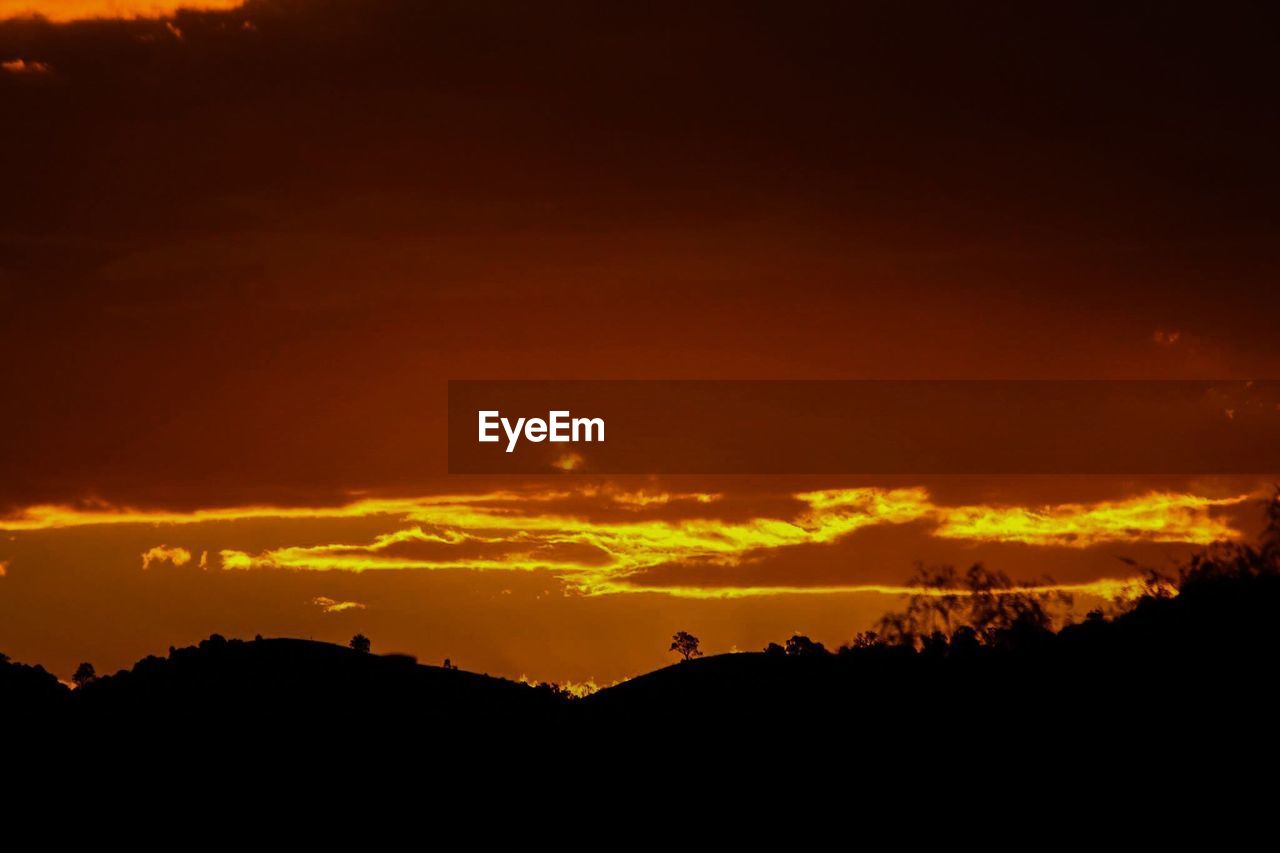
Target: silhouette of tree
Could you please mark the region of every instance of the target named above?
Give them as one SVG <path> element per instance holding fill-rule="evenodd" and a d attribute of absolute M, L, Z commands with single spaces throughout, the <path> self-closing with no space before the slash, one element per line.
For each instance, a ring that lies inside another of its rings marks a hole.
<path fill-rule="evenodd" d="M 1274 490 L 1264 509 L 1264 528 L 1260 537 L 1259 555 L 1263 563 L 1275 567 L 1280 566 L 1280 484 Z"/>
<path fill-rule="evenodd" d="M 780 657 L 785 656 L 786 652 L 782 646 L 771 641 L 764 650 L 764 654 L 770 657 Z"/>
<path fill-rule="evenodd" d="M 827 651 L 822 643 L 813 641 L 808 636 L 796 634 L 786 641 L 785 651 L 788 656 L 797 657 L 810 657 L 826 655 Z"/>
<path fill-rule="evenodd" d="M 962 625 L 953 632 L 948 649 L 949 653 L 952 657 L 971 657 L 977 654 L 980 644 L 977 632 L 972 626 Z"/>
<path fill-rule="evenodd" d="M 573 699 L 573 694 L 567 687 L 563 687 L 557 683 L 553 682 L 545 682 L 535 685 L 535 689 L 548 693 L 557 700 L 561 701 L 565 701 Z"/>
<path fill-rule="evenodd" d="M 350 648 L 359 653 L 369 653 L 371 649 L 371 641 L 366 636 L 358 633 L 352 637 L 349 643 Z"/>
<path fill-rule="evenodd" d="M 920 651 L 922 655 L 928 658 L 941 658 L 946 656 L 949 650 L 949 638 L 941 631 L 936 630 L 927 637 L 922 638 Z"/>
<path fill-rule="evenodd" d="M 686 631 L 680 631 L 673 635 L 673 641 L 668 651 L 674 651 L 682 655 L 683 661 L 687 661 L 694 657 L 699 657 L 703 654 L 699 648 L 699 639 Z"/>
<path fill-rule="evenodd" d="M 96 679 L 96 671 L 93 665 L 88 662 L 82 662 L 78 667 L 72 677 L 72 681 L 78 687 L 82 687 Z"/>
<path fill-rule="evenodd" d="M 1026 636 L 1050 632 L 1059 618 L 1073 604 L 1071 595 L 1055 588 L 1052 578 L 1045 577 L 1038 581 L 1013 581 L 1002 572 L 988 570 L 981 563 L 972 565 L 962 577 L 951 565 L 930 569 L 919 564 L 909 584 L 919 590 L 910 597 L 906 611 L 886 614 L 879 622 L 879 633 L 889 644 L 937 649 L 939 640 L 952 635 L 961 627 L 971 628 L 978 640 L 988 644 L 1000 644 L 1015 634 Z"/>
<path fill-rule="evenodd" d="M 1266 579 L 1280 579 L 1280 485 L 1264 506 L 1264 528 L 1260 535 L 1258 545 L 1235 543 L 1214 545 L 1193 556 L 1187 565 L 1180 569 L 1176 586 L 1180 596 L 1223 581 L 1244 583 Z"/>

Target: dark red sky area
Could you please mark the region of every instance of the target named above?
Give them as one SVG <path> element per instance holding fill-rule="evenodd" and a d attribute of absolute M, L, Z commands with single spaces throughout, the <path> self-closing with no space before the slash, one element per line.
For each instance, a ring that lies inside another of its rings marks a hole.
<path fill-rule="evenodd" d="M 1280 365 L 1274 318 L 1280 119 L 1275 104 L 1278 11 L 1270 4 L 1029 3 L 723 2 L 629 4 L 384 0 L 251 0 L 243 9 L 158 20 L 0 21 L 0 651 L 68 673 L 84 658 L 105 670 L 214 631 L 346 638 L 361 629 L 381 651 L 396 649 L 513 676 L 611 680 L 661 664 L 672 631 L 692 629 L 711 651 L 756 647 L 800 629 L 836 645 L 891 606 L 882 593 L 774 594 L 770 589 L 900 582 L 914 561 L 988 560 L 1015 574 L 1084 582 L 1128 572 L 1127 555 L 1166 565 L 1228 528 L 1255 525 L 1257 481 L 1108 479 L 873 481 L 746 478 L 628 482 L 449 477 L 446 472 L 446 380 L 464 378 L 1277 378 Z M 174 520 L 139 513 L 129 525 L 29 514 L 31 505 L 104 503 L 151 511 L 344 504 L 354 496 L 426 501 L 334 517 Z M 492 538 L 465 558 L 513 566 L 386 566 L 391 555 L 429 563 L 466 535 Z M 928 490 L 905 497 L 875 491 L 826 510 L 798 494 L 871 485 Z M 604 549 L 628 583 L 694 593 L 606 591 L 610 573 L 591 574 Z M 433 498 L 503 492 L 476 509 L 464 499 L 438 510 Z M 1200 495 L 1169 509 L 1147 493 Z M 726 587 L 755 590 L 739 598 L 698 598 Z M 344 572 L 347 555 L 385 563 Z M 582 564 L 542 569 L 543 556 Z M 867 530 L 838 530 L 866 514 Z M 978 529 L 990 509 L 999 530 Z"/>
<path fill-rule="evenodd" d="M 85 497 L 165 504 L 314 499 L 352 487 L 412 489 L 443 469 L 443 380 L 452 377 L 1211 377 L 1275 375 L 1277 348 L 1267 307 L 1275 272 L 1277 112 L 1273 109 L 1275 20 L 1260 6 L 1187 11 L 1164 4 L 1078 4 L 1052 12 L 1015 4 L 647 4 L 642 12 L 576 4 L 353 2 L 253 2 L 241 13 L 179 16 L 180 39 L 158 22 L 0 23 L 0 55 L 48 63 L 48 74 L 0 74 L 4 204 L 0 211 L 0 393 L 4 401 L 0 504 Z M 1156 331 L 1179 333 L 1172 346 L 1155 342 Z"/>

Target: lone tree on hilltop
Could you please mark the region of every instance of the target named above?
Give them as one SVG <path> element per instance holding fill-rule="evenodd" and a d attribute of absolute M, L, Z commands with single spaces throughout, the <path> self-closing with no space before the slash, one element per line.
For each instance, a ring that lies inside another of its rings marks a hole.
<path fill-rule="evenodd" d="M 93 665 L 88 662 L 81 662 L 72 677 L 72 681 L 76 684 L 77 688 L 82 687 L 96 679 L 96 671 Z"/>
<path fill-rule="evenodd" d="M 358 633 L 352 637 L 349 643 L 350 648 L 359 653 L 369 653 L 371 649 L 371 641 L 366 636 Z"/>
<path fill-rule="evenodd" d="M 669 649 L 682 655 L 682 660 L 687 661 L 692 658 L 702 656 L 702 652 L 699 648 L 699 639 L 686 631 L 680 631 L 673 635 L 673 641 Z"/>

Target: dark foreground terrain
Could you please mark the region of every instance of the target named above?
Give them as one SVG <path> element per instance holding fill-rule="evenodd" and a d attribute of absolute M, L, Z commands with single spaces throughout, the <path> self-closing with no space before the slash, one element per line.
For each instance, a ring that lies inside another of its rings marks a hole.
<path fill-rule="evenodd" d="M 367 654 L 331 644 L 291 639 L 227 640 L 217 636 L 70 690 L 42 669 L 9 661 L 0 664 L 0 688 L 5 716 L 38 725 L 126 727 L 180 721 L 191 730 L 289 734 L 315 730 L 407 728 L 454 732 L 499 727 L 551 733 L 558 729 L 602 726 L 610 730 L 751 731 L 861 727 L 881 732 L 1010 734 L 1047 731 L 1123 737 L 1172 732 L 1208 718 L 1231 719 L 1244 726 L 1261 716 L 1280 672 L 1280 576 L 1236 574 L 1185 583 L 1178 596 L 1145 598 L 1128 612 L 1107 620 L 1097 615 L 1056 632 L 1031 630 L 1023 636 L 983 641 L 965 632 L 919 645 L 870 642 L 832 652 L 802 643 L 765 652 L 710 656 L 675 664 L 578 700 L 548 686 L 534 687 L 484 675 L 420 664 L 407 656 Z"/>

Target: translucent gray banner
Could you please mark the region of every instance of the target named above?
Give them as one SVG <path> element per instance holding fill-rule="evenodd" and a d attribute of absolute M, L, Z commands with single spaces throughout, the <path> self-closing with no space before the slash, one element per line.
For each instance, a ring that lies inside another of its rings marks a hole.
<path fill-rule="evenodd" d="M 625 474 L 1192 474 L 1269 474 L 1280 470 L 1280 381 L 1263 381 L 548 381 L 460 380 L 449 382 L 449 466 L 452 473 L 480 474 L 570 472 Z"/>

